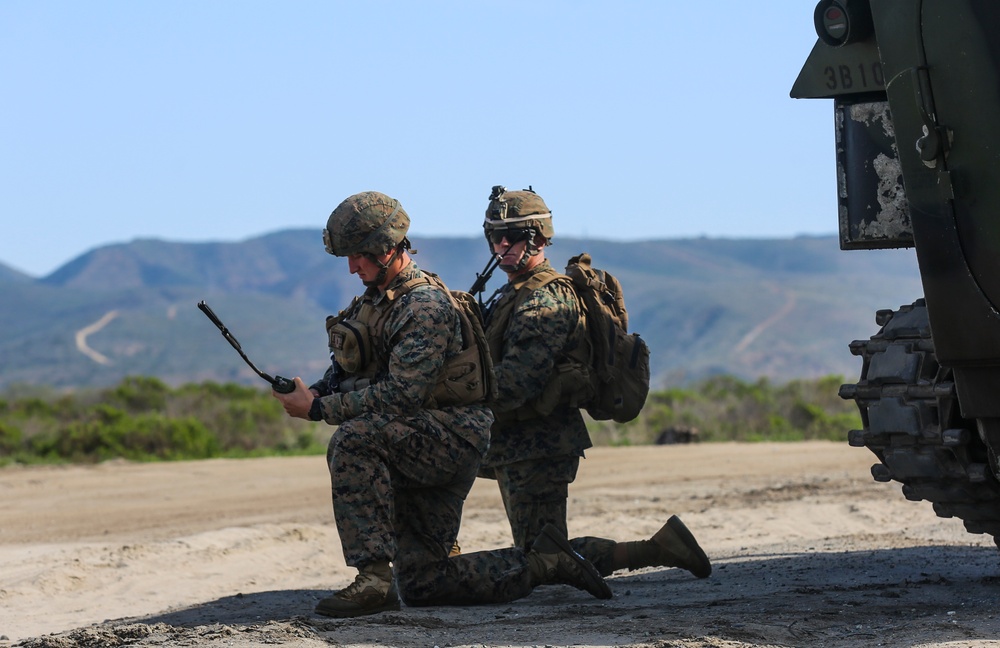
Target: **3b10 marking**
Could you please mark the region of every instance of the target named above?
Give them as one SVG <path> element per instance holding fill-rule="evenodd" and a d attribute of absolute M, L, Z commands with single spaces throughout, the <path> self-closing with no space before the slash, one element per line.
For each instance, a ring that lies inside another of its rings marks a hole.
<path fill-rule="evenodd" d="M 825 85 L 830 91 L 865 90 L 883 90 L 886 86 L 880 61 L 869 63 L 860 63 L 856 65 L 825 66 L 823 73 L 825 80 Z"/>

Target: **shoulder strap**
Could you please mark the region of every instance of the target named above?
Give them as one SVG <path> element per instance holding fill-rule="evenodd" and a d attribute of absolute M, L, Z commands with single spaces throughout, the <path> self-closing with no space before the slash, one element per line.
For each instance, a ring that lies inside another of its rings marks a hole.
<path fill-rule="evenodd" d="M 513 287 L 515 294 L 513 301 L 514 309 L 523 302 L 532 292 L 561 279 L 569 279 L 569 278 L 553 269 L 549 270 L 533 274 L 529 278 L 513 282 Z"/>
<path fill-rule="evenodd" d="M 424 276 L 411 278 L 399 286 L 386 290 L 385 296 L 390 302 L 418 287 L 424 285 L 434 285 L 444 290 L 444 286 L 438 276 L 423 270 Z M 431 281 L 432 276 L 436 281 Z"/>

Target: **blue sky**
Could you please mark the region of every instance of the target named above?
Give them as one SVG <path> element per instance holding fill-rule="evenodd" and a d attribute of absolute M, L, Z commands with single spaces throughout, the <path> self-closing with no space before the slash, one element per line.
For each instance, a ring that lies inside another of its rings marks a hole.
<path fill-rule="evenodd" d="M 534 187 L 552 209 L 557 235 L 626 240 L 697 237 L 778 237 L 835 233 L 837 224 L 832 101 L 789 99 L 788 92 L 816 40 L 810 0 L 774 0 L 760 3 L 660 1 L 317 1 L 6 1 L 0 2 L 0 219 L 0 263 L 40 277 L 92 248 L 146 237 L 177 241 L 236 241 L 287 228 L 322 228 L 329 213 L 348 194 L 377 189 L 398 198 L 411 216 L 413 235 L 478 236 L 490 186 Z"/>

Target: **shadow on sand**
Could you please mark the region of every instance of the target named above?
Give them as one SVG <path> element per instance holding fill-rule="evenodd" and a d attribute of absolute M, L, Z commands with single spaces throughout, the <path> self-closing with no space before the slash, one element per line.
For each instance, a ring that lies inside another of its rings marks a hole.
<path fill-rule="evenodd" d="M 329 619 L 314 615 L 313 607 L 329 590 L 284 590 L 232 595 L 185 609 L 129 620 L 133 623 L 166 624 L 178 629 L 220 625 L 249 630 L 271 623 L 288 624 L 301 631 L 300 637 L 313 637 L 326 643 L 383 645 L 566 644 L 617 645 L 709 636 L 740 642 L 794 645 L 824 641 L 828 648 L 843 642 L 882 642 L 903 632 L 928 634 L 924 642 L 996 638 L 1000 627 L 995 606 L 1000 589 L 1000 554 L 990 546 L 925 546 L 871 551 L 723 557 L 715 559 L 713 576 L 701 581 L 678 569 L 621 572 L 609 579 L 615 598 L 603 602 L 567 586 L 539 587 L 531 596 L 511 603 L 463 607 L 408 608 L 355 619 Z"/>

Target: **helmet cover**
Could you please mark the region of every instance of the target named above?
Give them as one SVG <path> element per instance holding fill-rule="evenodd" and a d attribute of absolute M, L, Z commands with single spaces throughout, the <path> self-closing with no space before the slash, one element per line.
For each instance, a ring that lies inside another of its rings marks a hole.
<path fill-rule="evenodd" d="M 337 206 L 330 215 L 323 235 L 326 252 L 336 256 L 349 256 L 363 253 L 381 257 L 405 241 L 410 221 L 409 217 L 398 201 L 380 192 L 366 191 L 348 197 Z"/>
<path fill-rule="evenodd" d="M 502 186 L 494 186 L 486 212 L 483 226 L 487 237 L 495 230 L 533 228 L 549 242 L 554 236 L 551 213 L 542 198 L 530 188 L 519 191 L 508 191 Z"/>

